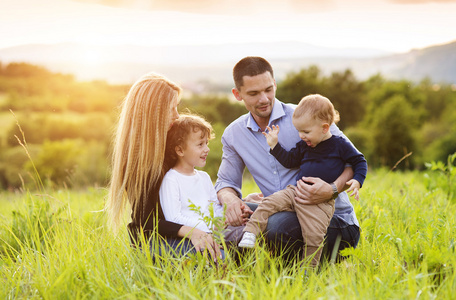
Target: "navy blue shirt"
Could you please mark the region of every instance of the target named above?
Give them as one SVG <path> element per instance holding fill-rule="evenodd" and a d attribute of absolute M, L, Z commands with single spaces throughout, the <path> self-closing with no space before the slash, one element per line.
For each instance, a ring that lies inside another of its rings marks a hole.
<path fill-rule="evenodd" d="M 362 187 L 367 171 L 367 163 L 363 155 L 347 141 L 341 137 L 333 135 L 331 138 L 321 142 L 315 147 L 310 147 L 302 140 L 297 143 L 295 148 L 287 151 L 278 143 L 270 152 L 285 168 L 301 168 L 296 178 L 297 181 L 303 177 L 317 177 L 328 183 L 332 183 L 341 175 L 345 168 L 346 164 L 350 164 L 352 166 L 354 173 L 353 179 L 357 180 Z"/>

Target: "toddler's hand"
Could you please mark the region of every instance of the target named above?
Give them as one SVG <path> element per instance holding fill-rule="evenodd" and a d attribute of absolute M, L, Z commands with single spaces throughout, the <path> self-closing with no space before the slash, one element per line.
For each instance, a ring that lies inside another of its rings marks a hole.
<path fill-rule="evenodd" d="M 267 131 L 261 133 L 266 137 L 267 142 L 271 149 L 272 149 L 277 145 L 278 141 L 278 134 L 280 130 L 278 125 L 272 125 L 272 129 L 268 126 L 266 127 Z"/>
<path fill-rule="evenodd" d="M 351 198 L 353 195 L 354 197 L 358 202 L 359 200 L 359 194 L 360 184 L 357 180 L 353 179 L 352 179 L 345 184 L 351 187 L 346 191 L 347 193 L 351 192 L 353 193 L 349 194 Z"/>

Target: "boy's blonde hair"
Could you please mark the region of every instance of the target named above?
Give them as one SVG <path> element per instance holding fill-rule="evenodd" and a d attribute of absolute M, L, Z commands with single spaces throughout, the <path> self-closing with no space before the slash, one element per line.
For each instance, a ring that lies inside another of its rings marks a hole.
<path fill-rule="evenodd" d="M 337 123 L 340 119 L 339 113 L 335 109 L 333 105 L 329 99 L 321 95 L 317 94 L 312 94 L 306 96 L 302 98 L 295 110 L 293 114 L 293 119 L 302 118 L 300 117 L 306 116 L 311 118 L 315 120 L 319 120 L 323 122 L 327 122 L 330 126 L 333 123 Z"/>
<path fill-rule="evenodd" d="M 146 199 L 151 186 L 161 181 L 164 175 L 164 161 L 167 133 L 171 116 L 172 105 L 179 101 L 182 91 L 180 87 L 165 77 L 154 73 L 150 73 L 145 75 L 133 84 L 123 103 L 115 135 L 112 162 L 112 172 L 106 208 L 112 226 L 114 230 L 118 228 L 127 200 L 133 209 L 144 209 L 135 204 L 142 198 Z"/>
<path fill-rule="evenodd" d="M 175 149 L 178 145 L 185 149 L 185 145 L 189 136 L 190 132 L 196 132 L 201 131 L 202 137 L 207 136 L 208 140 L 213 139 L 214 135 L 213 129 L 210 123 L 206 121 L 203 117 L 197 115 L 191 114 L 181 114 L 177 120 L 173 124 L 167 135 L 167 141 L 165 155 L 165 160 L 166 170 L 171 168 L 177 163 L 178 156 Z"/>

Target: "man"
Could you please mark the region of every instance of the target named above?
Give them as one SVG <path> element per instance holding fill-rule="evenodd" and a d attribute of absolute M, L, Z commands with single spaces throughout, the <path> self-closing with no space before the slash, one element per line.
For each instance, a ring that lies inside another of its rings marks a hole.
<path fill-rule="evenodd" d="M 249 112 L 231 123 L 226 129 L 222 137 L 223 149 L 222 161 L 219 169 L 217 182 L 215 186 L 219 200 L 227 206 L 226 215 L 228 224 L 234 226 L 244 225 L 252 211 L 241 199 L 242 176 L 246 166 L 265 197 L 284 188 L 290 184 L 297 186 L 297 202 L 303 205 L 310 204 L 316 204 L 336 198 L 335 212 L 327 232 L 325 249 L 323 253 L 323 257 L 330 257 L 336 245 L 339 251 L 347 247 L 356 247 L 360 237 L 359 224 L 352 205 L 345 192 L 337 193 L 345 189 L 345 183 L 353 177 L 353 170 L 348 166 L 343 173 L 334 183 L 337 189 L 333 189 L 330 184 L 318 178 L 306 177 L 296 183 L 296 176 L 299 169 L 288 169 L 282 166 L 269 152 L 269 147 L 262 133 L 268 126 L 279 125 L 281 130 L 279 137 L 280 144 L 286 149 L 292 149 L 300 139 L 297 131 L 292 124 L 292 116 L 295 105 L 282 103 L 275 98 L 276 86 L 271 65 L 264 59 L 260 57 L 246 57 L 238 62 L 233 69 L 233 74 L 235 85 L 232 92 L 238 101 L 243 101 L 246 108 Z M 284 244 L 293 245 L 298 249 L 302 248 L 303 242 L 298 220 L 294 212 L 280 212 L 271 216 L 268 221 L 267 232 L 267 239 Z M 332 134 L 345 137 L 334 123 L 330 129 Z"/>

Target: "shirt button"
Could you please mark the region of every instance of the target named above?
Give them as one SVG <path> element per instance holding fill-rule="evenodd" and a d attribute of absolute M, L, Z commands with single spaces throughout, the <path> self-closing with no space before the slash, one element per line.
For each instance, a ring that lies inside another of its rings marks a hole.
<path fill-rule="evenodd" d="M 276 170 L 275 172 L 274 170 L 273 174 L 277 174 Z"/>

